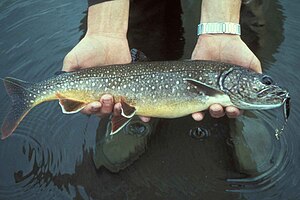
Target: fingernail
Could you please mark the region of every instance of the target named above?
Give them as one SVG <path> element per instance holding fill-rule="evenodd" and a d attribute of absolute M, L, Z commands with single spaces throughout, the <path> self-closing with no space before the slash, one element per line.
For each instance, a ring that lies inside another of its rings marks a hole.
<path fill-rule="evenodd" d="M 108 105 L 112 104 L 112 99 L 103 99 L 102 102 L 103 104 Z"/>
<path fill-rule="evenodd" d="M 93 111 L 97 111 L 101 106 L 102 105 L 98 102 L 93 102 L 89 105 L 91 106 L 91 110 Z"/>
<path fill-rule="evenodd" d="M 235 113 L 235 108 L 232 107 L 228 107 L 227 106 L 226 111 L 231 113 Z"/>
<path fill-rule="evenodd" d="M 96 107 L 92 106 L 91 109 L 91 111 L 95 112 L 99 109 Z"/>

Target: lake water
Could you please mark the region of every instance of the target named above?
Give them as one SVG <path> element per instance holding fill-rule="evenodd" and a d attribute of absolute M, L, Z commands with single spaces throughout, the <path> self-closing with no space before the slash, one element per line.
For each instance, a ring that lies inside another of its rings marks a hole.
<path fill-rule="evenodd" d="M 243 37 L 262 62 L 264 71 L 271 76 L 290 91 L 292 100 L 291 114 L 286 129 L 277 141 L 274 130 L 282 125 L 281 109 L 265 112 L 247 112 L 241 117 L 235 120 L 225 118 L 213 119 L 207 116 L 203 122 L 199 123 L 193 121 L 190 116 L 184 118 L 152 122 L 152 133 L 147 135 L 132 134 L 129 126 L 125 133 L 112 138 L 106 136 L 107 119 L 100 120 L 94 116 L 90 117 L 79 114 L 69 115 L 62 114 L 56 101 L 44 104 L 33 109 L 16 130 L 12 136 L 0 142 L 0 199 L 165 199 L 224 199 L 295 200 L 300 199 L 300 135 L 298 129 L 300 105 L 299 81 L 300 17 L 300 4 L 295 0 L 265 1 L 263 6 L 250 4 L 243 9 Z M 42 1 L 38 0 L 1 0 L 0 5 L 0 77 L 12 76 L 20 79 L 34 82 L 43 80 L 52 76 L 61 69 L 63 58 L 78 42 L 85 32 L 87 2 L 83 0 Z M 133 1 L 129 36 L 130 46 L 141 50 L 152 60 L 173 60 L 189 58 L 196 40 L 195 32 L 198 21 L 199 2 L 188 0 L 180 6 L 179 2 L 153 0 L 150 4 L 145 1 Z M 11 105 L 3 84 L 0 84 L 0 123 Z M 151 7 L 152 11 L 144 10 Z M 183 16 L 179 14 L 182 8 Z"/>

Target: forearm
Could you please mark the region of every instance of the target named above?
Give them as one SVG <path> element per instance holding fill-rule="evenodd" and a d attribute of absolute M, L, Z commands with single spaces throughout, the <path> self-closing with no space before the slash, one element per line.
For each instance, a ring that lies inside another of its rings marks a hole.
<path fill-rule="evenodd" d="M 114 0 L 112 1 L 108 1 L 90 6 L 88 12 L 87 35 L 105 35 L 119 37 L 126 37 L 128 27 L 129 5 L 129 0 Z"/>
<path fill-rule="evenodd" d="M 201 23 L 222 22 L 226 22 L 239 23 L 240 15 L 241 0 L 204 0 L 202 1 L 201 14 Z"/>

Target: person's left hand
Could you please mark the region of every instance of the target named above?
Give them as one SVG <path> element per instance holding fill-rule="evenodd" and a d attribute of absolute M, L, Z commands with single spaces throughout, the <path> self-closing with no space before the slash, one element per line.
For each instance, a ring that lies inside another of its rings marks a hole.
<path fill-rule="evenodd" d="M 238 35 L 221 34 L 211 35 L 207 34 L 199 36 L 197 43 L 192 54 L 192 60 L 212 60 L 224 62 L 239 65 L 248 68 L 257 72 L 261 73 L 261 65 L 259 60 L 241 39 Z M 224 108 L 219 104 L 212 104 L 209 108 L 210 115 L 215 118 L 219 118 L 224 116 L 226 114 L 230 118 L 235 118 L 241 115 L 242 111 L 235 107 L 231 106 Z M 204 117 L 204 113 L 200 112 L 195 113 L 191 116 L 197 121 L 201 121 Z"/>

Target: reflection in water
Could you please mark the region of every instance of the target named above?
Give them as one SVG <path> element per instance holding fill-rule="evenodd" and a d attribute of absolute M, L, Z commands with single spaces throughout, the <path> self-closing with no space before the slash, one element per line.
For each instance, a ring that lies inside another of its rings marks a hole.
<path fill-rule="evenodd" d="M 281 137 L 280 140 L 277 141 L 275 128 L 277 125 L 274 121 L 274 116 L 271 116 L 272 121 L 268 120 L 262 120 L 267 118 L 267 113 L 261 114 L 248 112 L 237 120 L 231 122 L 231 130 L 230 132 L 234 146 L 237 165 L 240 171 L 244 173 L 249 174 L 249 178 L 239 179 L 229 179 L 228 181 L 232 184 L 236 185 L 238 187 L 232 191 L 241 192 L 252 192 L 263 191 L 275 185 L 282 177 L 290 160 L 292 155 L 288 155 L 289 150 L 289 146 L 287 143 L 287 135 Z"/>
<path fill-rule="evenodd" d="M 149 123 L 145 123 L 141 121 L 138 117 L 134 117 L 118 134 L 112 136 L 110 135 L 111 127 L 111 121 L 107 119 L 102 119 L 97 130 L 95 153 L 93 159 L 97 168 L 104 167 L 112 172 L 118 172 L 123 169 L 129 166 L 143 154 L 146 150 L 148 143 L 148 141 L 152 133 L 155 132 L 155 128 L 158 120 L 153 120 Z"/>
<path fill-rule="evenodd" d="M 274 198 L 281 199 L 283 192 L 290 200 L 300 196 L 295 189 L 299 184 L 299 150 L 295 144 L 300 141 L 298 136 L 290 133 L 295 133 L 299 108 L 295 103 L 286 129 L 280 140 L 276 140 L 274 133 L 276 115 L 267 113 L 260 115 L 249 113 L 237 120 L 207 118 L 199 124 L 195 122 L 189 117 L 179 119 L 154 121 L 151 134 L 129 134 L 117 135 L 111 139 L 104 132 L 108 122 L 102 119 L 96 133 L 98 118 L 79 115 L 66 116 L 62 114 L 57 103 L 49 103 L 35 108 L 22 123 L 13 136 L 4 141 L 0 141 L 0 199 L 161 199 L 263 199 Z M 0 23 L 3 27 L 0 32 L 0 53 L 1 67 L 0 78 L 8 75 L 28 80 L 40 81 L 59 71 L 64 56 L 74 46 L 85 31 L 86 23 L 85 17 L 87 4 L 85 0 L 39 1 L 3 0 L 0 4 Z M 196 39 L 195 33 L 199 17 L 199 1 L 186 0 L 181 2 L 170 0 L 132 1 L 129 34 L 130 46 L 141 50 L 152 60 L 184 59 L 189 58 Z M 270 74 L 278 81 L 282 78 L 282 72 L 286 66 L 296 70 L 295 49 L 290 49 L 296 39 L 294 29 L 286 29 L 285 35 L 294 34 L 291 40 L 282 46 L 283 50 L 277 48 L 283 40 L 283 13 L 291 18 L 290 14 L 274 1 L 262 1 L 254 0 L 243 6 L 242 16 L 243 38 L 256 53 Z M 299 95 L 293 86 L 297 80 L 296 74 L 291 74 L 284 85 L 291 86 L 293 101 L 297 102 Z M 1 123 L 8 108 L 8 97 L 1 91 L 0 119 Z M 135 131 L 142 132 L 148 128 L 141 125 L 132 127 L 127 131 L 131 132 Z M 291 11 L 299 5 L 284 6 Z M 0 90 L 4 92 L 4 87 L 0 83 Z M 277 51 L 284 55 L 278 57 Z M 289 51 L 289 57 L 283 53 Z"/>

